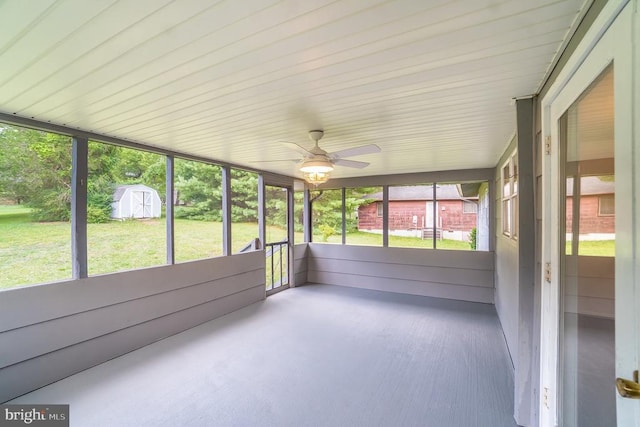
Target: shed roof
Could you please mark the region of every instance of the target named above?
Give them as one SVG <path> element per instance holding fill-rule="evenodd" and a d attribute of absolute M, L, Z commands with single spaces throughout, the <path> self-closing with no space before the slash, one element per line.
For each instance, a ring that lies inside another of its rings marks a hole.
<path fill-rule="evenodd" d="M 114 192 L 113 197 L 113 201 L 116 202 L 120 200 L 125 193 L 127 189 L 133 188 L 137 188 L 137 189 L 156 192 L 156 190 L 150 187 L 143 184 L 130 184 L 128 185 L 120 185 L 116 186 Z"/>

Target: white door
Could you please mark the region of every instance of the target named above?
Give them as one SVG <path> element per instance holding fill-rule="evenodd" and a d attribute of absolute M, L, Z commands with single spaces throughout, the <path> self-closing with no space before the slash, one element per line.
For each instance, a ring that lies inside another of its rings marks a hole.
<path fill-rule="evenodd" d="M 545 426 L 611 426 L 640 427 L 640 400 L 622 397 L 616 390 L 616 377 L 632 380 L 634 371 L 640 369 L 640 271 L 636 272 L 640 263 L 640 143 L 640 63 L 638 1 L 610 0 L 563 69 L 543 100 L 542 132 L 551 152 L 543 160 L 543 276 L 542 299 L 540 407 L 541 424 Z"/>
<path fill-rule="evenodd" d="M 434 206 L 432 201 L 428 201 L 426 204 L 426 221 L 425 228 L 431 229 L 434 228 L 434 224 L 436 224 L 436 229 L 441 228 L 439 217 L 439 209 L 438 202 L 436 202 L 435 215 L 435 223 L 434 220 Z"/>
<path fill-rule="evenodd" d="M 145 218 L 145 191 L 140 191 L 132 190 L 131 195 L 131 210 L 133 218 Z"/>

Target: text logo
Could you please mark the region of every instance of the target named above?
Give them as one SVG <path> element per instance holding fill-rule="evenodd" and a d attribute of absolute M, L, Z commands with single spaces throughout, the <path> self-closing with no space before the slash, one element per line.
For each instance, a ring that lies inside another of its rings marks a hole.
<path fill-rule="evenodd" d="M 0 405 L 0 427 L 21 426 L 48 427 L 69 427 L 69 405 L 18 405 L 8 404 L 6 405 Z"/>

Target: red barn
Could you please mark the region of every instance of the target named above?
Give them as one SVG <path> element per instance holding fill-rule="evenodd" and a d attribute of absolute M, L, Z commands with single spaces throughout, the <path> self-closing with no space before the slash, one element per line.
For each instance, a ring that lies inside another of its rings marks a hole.
<path fill-rule="evenodd" d="M 588 234 L 597 239 L 604 237 L 603 235 L 610 235 L 610 239 L 614 239 L 615 227 L 615 182 L 596 176 L 587 176 L 580 179 L 578 191 L 579 197 L 579 227 L 581 236 L 579 240 L 589 240 Z M 566 232 L 572 233 L 574 202 L 574 184 L 573 179 L 568 179 L 567 184 L 566 215 L 567 213 Z"/>
<path fill-rule="evenodd" d="M 433 196 L 433 185 L 420 185 L 418 186 L 397 186 L 389 188 L 389 233 L 396 235 L 421 236 L 424 229 L 432 230 L 434 221 Z M 457 185 L 449 184 L 437 185 L 435 217 L 438 232 L 442 237 L 458 240 L 468 240 L 468 234 L 477 224 L 478 197 L 462 197 Z M 382 193 L 378 192 L 364 197 L 372 202 L 360 206 L 358 210 L 358 229 L 362 231 L 377 231 L 382 230 Z"/>

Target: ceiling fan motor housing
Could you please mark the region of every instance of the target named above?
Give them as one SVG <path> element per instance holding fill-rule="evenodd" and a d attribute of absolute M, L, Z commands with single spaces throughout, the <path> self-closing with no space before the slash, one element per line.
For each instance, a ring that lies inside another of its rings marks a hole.
<path fill-rule="evenodd" d="M 317 143 L 323 136 L 324 133 L 323 130 L 313 130 L 309 131 L 309 136 L 311 140 Z"/>

